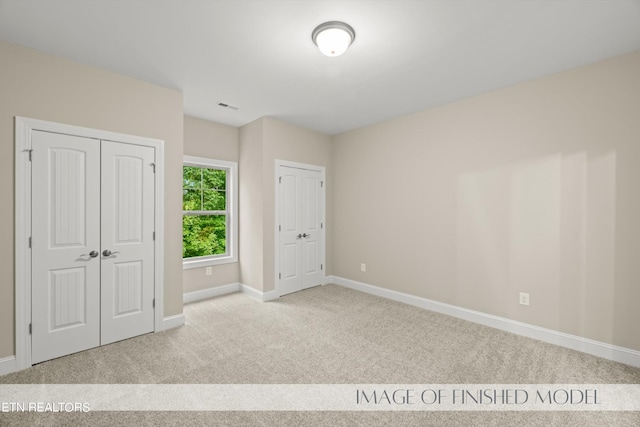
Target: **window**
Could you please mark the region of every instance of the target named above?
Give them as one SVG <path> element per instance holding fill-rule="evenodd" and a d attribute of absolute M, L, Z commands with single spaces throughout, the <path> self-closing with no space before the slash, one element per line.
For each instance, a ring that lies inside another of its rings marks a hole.
<path fill-rule="evenodd" d="M 237 243 L 238 239 L 237 224 L 237 163 L 190 156 L 184 156 L 183 165 L 183 268 L 194 268 L 237 261 Z"/>

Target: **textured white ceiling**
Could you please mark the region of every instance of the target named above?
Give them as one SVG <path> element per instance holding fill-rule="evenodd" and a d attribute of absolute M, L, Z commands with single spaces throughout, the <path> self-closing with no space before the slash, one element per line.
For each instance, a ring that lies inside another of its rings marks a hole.
<path fill-rule="evenodd" d="M 304 0 L 204 1 L 182 0 L 73 1 L 63 0 L 34 1 L 0 0 L 0 38 L 184 92 L 184 113 L 237 127 L 266 115 L 331 135 L 522 82 L 624 53 L 640 50 L 640 0 L 520 0 L 328 1 Z M 311 40 L 311 31 L 322 22 L 342 19 L 356 30 L 356 40 L 347 53 L 334 59 L 321 55 Z M 236 110 L 224 109 L 216 105 L 220 101 L 240 107 Z"/>

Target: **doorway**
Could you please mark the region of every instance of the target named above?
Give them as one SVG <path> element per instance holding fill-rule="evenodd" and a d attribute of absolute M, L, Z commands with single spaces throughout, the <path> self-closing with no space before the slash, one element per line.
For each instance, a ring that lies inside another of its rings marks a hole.
<path fill-rule="evenodd" d="M 322 167 L 279 161 L 276 165 L 276 218 L 277 222 L 276 257 L 276 289 L 280 296 L 323 284 L 324 280 L 325 248 L 325 171 Z"/>
<path fill-rule="evenodd" d="M 40 362 L 157 330 L 162 318 L 162 309 L 156 303 L 163 288 L 158 258 L 162 246 L 161 217 L 158 211 L 162 205 L 158 173 L 162 168 L 162 142 L 154 140 L 16 117 L 16 195 L 19 187 L 24 200 L 16 204 L 16 228 L 16 358 L 20 369 Z M 23 238 L 28 239 L 27 248 L 18 244 Z"/>

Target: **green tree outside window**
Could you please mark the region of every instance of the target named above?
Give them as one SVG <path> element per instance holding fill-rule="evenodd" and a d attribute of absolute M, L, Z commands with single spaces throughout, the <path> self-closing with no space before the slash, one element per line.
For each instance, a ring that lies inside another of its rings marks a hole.
<path fill-rule="evenodd" d="M 227 203 L 227 170 L 190 166 L 183 166 L 183 258 L 199 257 L 217 255 L 223 255 L 227 253 L 227 218 L 228 214 Z"/>

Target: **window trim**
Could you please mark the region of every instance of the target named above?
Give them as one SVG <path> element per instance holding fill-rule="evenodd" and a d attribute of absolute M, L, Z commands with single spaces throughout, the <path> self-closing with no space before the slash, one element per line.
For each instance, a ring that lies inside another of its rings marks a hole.
<path fill-rule="evenodd" d="M 205 168 L 213 168 L 224 169 L 228 171 L 227 178 L 227 228 L 227 253 L 223 255 L 214 255 L 202 257 L 183 258 L 183 269 L 190 269 L 223 264 L 238 262 L 238 162 L 226 161 L 208 158 L 184 155 L 183 158 L 183 166 L 191 166 Z"/>

